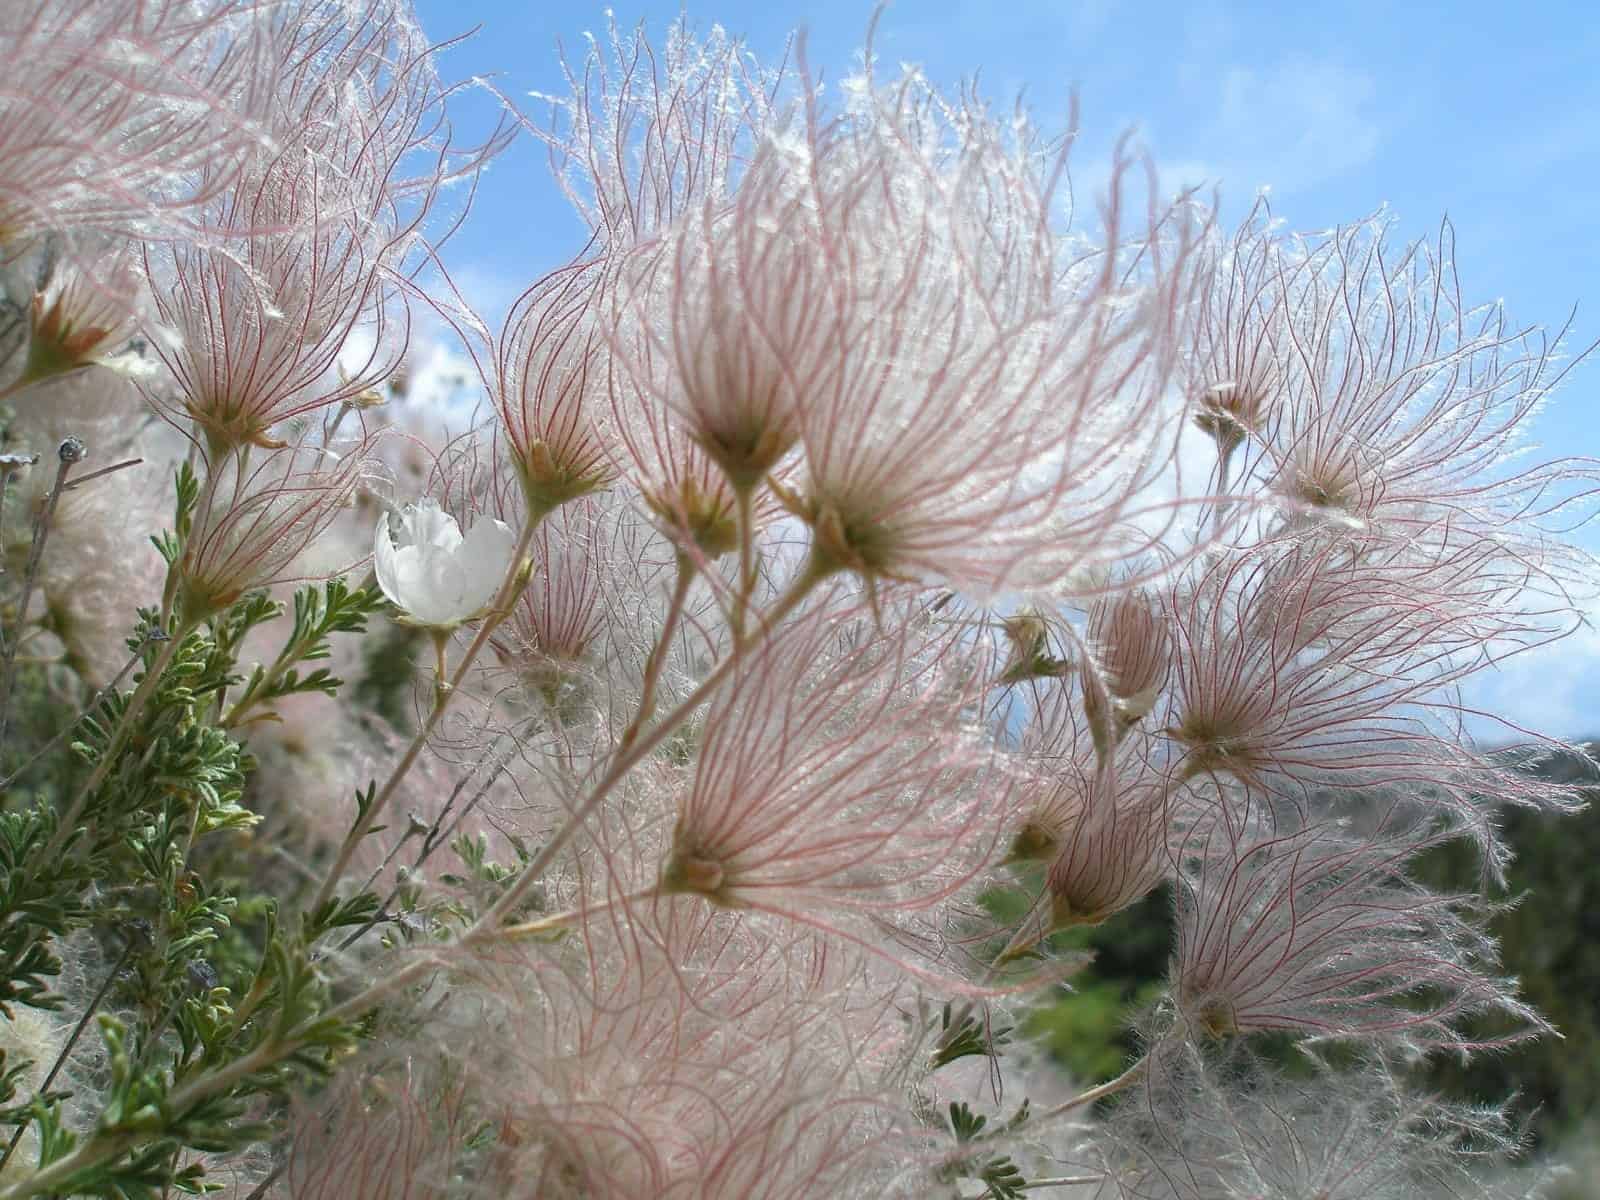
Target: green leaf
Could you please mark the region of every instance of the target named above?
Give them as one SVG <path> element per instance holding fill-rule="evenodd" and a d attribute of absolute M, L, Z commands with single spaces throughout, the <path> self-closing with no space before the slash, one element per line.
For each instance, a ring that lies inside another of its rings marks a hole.
<path fill-rule="evenodd" d="M 953 1016 L 953 1006 L 948 1002 L 943 1009 L 940 1036 L 933 1053 L 931 1069 L 937 1070 L 964 1057 L 975 1056 L 1000 1057 L 1003 1046 L 1010 1042 L 1011 1026 L 991 1027 L 968 1012 L 956 1021 Z"/>

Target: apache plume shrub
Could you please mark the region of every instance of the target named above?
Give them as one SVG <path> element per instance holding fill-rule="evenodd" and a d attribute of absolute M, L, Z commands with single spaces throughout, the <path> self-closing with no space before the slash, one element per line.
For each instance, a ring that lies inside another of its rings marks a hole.
<path fill-rule="evenodd" d="M 825 92 L 798 54 L 769 70 L 726 34 L 674 26 L 662 48 L 613 26 L 565 71 L 569 91 L 473 145 L 453 141 L 444 59 L 401 4 L 42 0 L 0 12 L 0 243 L 12 325 L 1 341 L 0 614 L 0 1196 L 154 1197 L 218 1187 L 248 1199 L 1016 1197 L 1073 1185 L 1101 1197 L 1492 1195 L 1519 1140 L 1503 1109 L 1454 1107 L 1418 1090 L 1430 1056 L 1484 1052 L 1550 1031 L 1499 970 L 1485 923 L 1502 866 L 1497 807 L 1571 808 L 1577 797 L 1517 769 L 1568 747 L 1527 734 L 1517 752 L 1485 753 L 1464 733 L 1462 689 L 1478 670 L 1574 629 L 1595 570 L 1564 538 L 1597 481 L 1592 463 L 1515 461 L 1525 422 L 1564 376 L 1558 341 L 1461 300 L 1451 234 L 1400 247 L 1383 215 L 1298 237 L 1259 203 L 1236 232 L 1118 148 L 1095 222 L 1059 221 L 1076 118 L 1063 135 L 871 65 Z M 1179 931 L 1162 997 L 1135 1022 L 1142 1052 L 1121 1074 L 1075 1094 L 1030 1065 L 1017 1020 L 1076 966 L 1055 935 L 1111 919 L 1167 888 Z M 591 236 L 570 261 L 532 280 L 495 333 L 444 272 L 445 189 L 468 194 L 514 124 L 538 139 Z M 461 430 L 416 392 L 424 336 L 459 334 L 487 422 Z M 1417 873 L 1419 856 L 1463 839 L 1481 859 L 1484 893 L 1438 894 Z"/>

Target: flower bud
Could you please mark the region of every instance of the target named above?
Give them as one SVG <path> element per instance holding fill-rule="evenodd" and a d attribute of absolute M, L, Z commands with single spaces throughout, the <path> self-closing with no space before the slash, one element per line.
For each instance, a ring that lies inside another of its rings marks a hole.
<path fill-rule="evenodd" d="M 1011 655 L 1000 676 L 1001 681 L 1008 684 L 1043 678 L 1061 678 L 1071 672 L 1073 664 L 1050 654 L 1049 627 L 1043 616 L 1034 611 L 1023 611 L 1002 620 L 1002 629 L 1011 646 Z"/>

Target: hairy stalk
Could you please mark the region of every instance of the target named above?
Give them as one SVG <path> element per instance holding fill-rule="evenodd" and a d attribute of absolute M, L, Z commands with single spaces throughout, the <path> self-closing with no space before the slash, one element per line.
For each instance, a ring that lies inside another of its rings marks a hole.
<path fill-rule="evenodd" d="M 205 1101 L 223 1093 L 259 1071 L 266 1070 L 304 1046 L 311 1031 L 325 1023 L 346 1021 L 362 1014 L 391 993 L 436 968 L 436 963 L 420 958 L 386 976 L 366 990 L 326 1012 L 310 1018 L 288 1033 L 263 1043 L 249 1053 L 212 1072 L 196 1076 L 170 1093 L 164 1111 L 179 1117 Z M 84 1140 L 73 1151 L 43 1169 L 0 1192 L 0 1200 L 20 1200 L 57 1191 L 60 1185 L 76 1174 L 112 1161 L 150 1135 L 148 1131 L 129 1133 L 98 1133 Z"/>
<path fill-rule="evenodd" d="M 0 548 L 4 547 L 4 503 L 10 480 L 19 471 L 37 463 L 38 454 L 0 454 Z M 5 574 L 4 557 L 0 553 L 0 574 Z M 5 643 L 0 637 L 0 647 Z"/>
<path fill-rule="evenodd" d="M 1228 507 L 1228 500 L 1219 498 L 1226 496 L 1229 481 L 1231 461 L 1234 449 L 1218 445 L 1218 466 L 1217 470 L 1218 480 L 1216 491 L 1219 499 L 1213 512 L 1213 536 L 1220 537 L 1223 530 L 1223 523 Z"/>
<path fill-rule="evenodd" d="M 1027 1181 L 1022 1186 L 1023 1190 L 1040 1190 L 1057 1187 L 1092 1186 L 1104 1183 L 1108 1177 L 1102 1174 L 1092 1174 L 1090 1175 L 1051 1177 Z"/>
<path fill-rule="evenodd" d="M 148 1132 L 98 1133 L 86 1139 L 76 1149 L 33 1175 L 0 1192 L 0 1200 L 19 1200 L 59 1190 L 59 1186 L 76 1174 L 114 1159 L 148 1136 Z M 255 1072 L 266 1068 L 292 1051 L 289 1038 L 269 1042 L 211 1074 L 200 1076 L 170 1093 L 167 1110 L 175 1114 L 185 1113 L 203 1101 L 229 1089 Z"/>
<path fill-rule="evenodd" d="M 322 437 L 324 445 L 331 444 L 348 414 L 354 406 L 348 399 L 340 403 L 331 424 L 325 425 Z"/>
<path fill-rule="evenodd" d="M 408 827 L 362 884 L 361 891 L 369 891 L 380 876 L 394 861 L 412 838 L 424 832 L 413 816 L 408 823 Z M 382 914 L 376 914 L 381 918 Z"/>
<path fill-rule="evenodd" d="M 1051 1120 L 1120 1092 L 1142 1079 L 1148 1067 L 1149 1059 L 1145 1057 L 1140 1059 L 1118 1076 L 1106 1082 L 1089 1089 L 1056 1106 L 1039 1114 L 1035 1120 L 1039 1122 Z"/>
<path fill-rule="evenodd" d="M 201 487 L 189 515 L 191 526 L 198 524 L 203 526 L 209 519 L 209 515 L 215 502 L 218 472 L 210 468 L 210 459 L 205 459 L 207 467 Z M 169 565 L 163 589 L 161 608 L 161 623 L 164 628 L 171 623 L 181 580 L 182 551 Z M 235 501 L 238 488 L 242 485 L 248 453 L 248 446 L 239 452 L 240 462 L 236 475 Z M 191 446 L 191 469 L 197 454 L 196 446 Z"/>
<path fill-rule="evenodd" d="M 56 508 L 72 467 L 83 460 L 87 453 L 86 447 L 78 438 L 68 437 L 61 442 L 58 450 L 59 464 L 58 471 L 43 508 L 35 521 L 29 555 L 26 562 L 22 588 L 17 608 L 17 624 L 12 636 L 5 644 L 4 657 L 0 667 L 4 680 L 0 690 L 0 745 L 4 744 L 8 725 L 15 678 L 14 668 L 29 605 Z"/>
<path fill-rule="evenodd" d="M 504 618 L 526 580 L 525 561 L 538 521 L 530 519 L 522 530 L 512 555 L 510 570 L 486 617 L 447 682 L 436 683 L 434 702 L 427 717 L 382 787 L 346 837 L 312 903 L 312 910 L 322 907 L 332 896 L 362 839 L 366 837 L 378 817 L 387 807 L 399 785 L 416 761 L 460 685 L 495 629 Z"/>
<path fill-rule="evenodd" d="M 287 673 L 302 664 L 303 656 L 310 642 L 306 640 L 291 642 L 265 671 L 253 687 L 231 705 L 224 707 L 222 690 L 218 694 L 218 716 L 215 723 L 225 731 L 237 728 L 251 709 L 263 702 L 262 697 L 271 695 L 272 690 Z"/>
<path fill-rule="evenodd" d="M 648 900 L 659 894 L 655 885 L 628 895 L 604 900 L 581 907 L 522 923 L 500 927 L 496 933 L 497 939 L 513 940 L 558 931 L 590 915 Z"/>
<path fill-rule="evenodd" d="M 245 1200 L 263 1200 L 270 1193 L 273 1186 L 287 1170 L 289 1164 L 285 1161 L 276 1165 L 266 1178 L 251 1191 Z"/>
<path fill-rule="evenodd" d="M 472 777 L 471 773 L 463 777 L 453 789 L 450 797 L 433 823 L 423 836 L 423 843 L 411 865 L 412 872 L 419 870 L 436 849 L 455 833 L 465 819 L 475 810 L 517 751 L 514 739 L 509 749 L 496 755 L 491 761 L 487 777 L 446 827 L 445 823 Z M 348 935 L 338 948 L 341 954 L 382 921 L 393 916 L 389 910 L 403 887 L 403 882 L 396 882 L 372 917 Z M 381 866 L 366 883 L 369 889 L 381 871 Z M 397 851 L 409 839 L 403 839 L 396 847 Z M 392 860 L 392 855 L 385 858 L 385 865 Z"/>
<path fill-rule="evenodd" d="M 671 642 L 682 614 L 688 592 L 699 569 L 688 555 L 680 553 L 676 557 L 676 580 L 663 627 L 646 663 L 638 711 L 620 738 L 620 747 L 625 749 L 631 745 L 645 723 L 653 715 L 655 704 L 655 693 Z"/>
<path fill-rule="evenodd" d="M 739 548 L 738 575 L 729 622 L 735 649 L 740 648 L 744 640 L 746 614 L 753 594 L 756 577 L 756 568 L 754 548 L 753 489 L 748 486 L 735 487 Z"/>
<path fill-rule="evenodd" d="M 77 1149 L 31 1176 L 12 1185 L 0 1193 L 0 1200 L 26 1200 L 31 1197 L 58 1191 L 58 1186 L 79 1172 L 114 1158 L 137 1143 L 140 1135 L 132 1133 L 116 1134 L 96 1134 L 80 1144 Z"/>

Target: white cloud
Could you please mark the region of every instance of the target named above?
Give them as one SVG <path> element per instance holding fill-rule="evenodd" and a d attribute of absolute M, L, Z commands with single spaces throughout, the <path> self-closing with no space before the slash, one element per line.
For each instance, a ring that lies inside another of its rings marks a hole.
<path fill-rule="evenodd" d="M 1264 67 L 1234 65 L 1191 81 L 1185 88 L 1196 110 L 1181 140 L 1172 136 L 1170 117 L 1166 130 L 1152 127 L 1147 137 L 1155 152 L 1162 192 L 1169 196 L 1185 188 L 1199 188 L 1204 201 L 1219 186 L 1226 197 L 1244 200 L 1265 187 L 1283 195 L 1307 190 L 1371 162 L 1383 142 L 1377 83 L 1367 72 L 1333 61 L 1296 55 Z M 1081 212 L 1103 193 L 1110 177 L 1110 154 L 1078 153 L 1072 165 L 1072 178 Z"/>
<path fill-rule="evenodd" d="M 1531 731 L 1563 738 L 1588 738 L 1600 733 L 1600 612 L 1590 613 L 1590 623 L 1559 643 L 1522 653 L 1474 677 L 1465 689 L 1465 702 L 1471 707 Z M 1469 720 L 1469 728 L 1484 741 L 1506 741 L 1511 731 L 1488 717 Z"/>
<path fill-rule="evenodd" d="M 471 261 L 452 269 L 452 280 L 470 305 L 491 330 L 497 332 L 512 304 L 535 279 L 531 277 L 514 276 L 495 265 L 478 261 Z"/>
<path fill-rule="evenodd" d="M 1304 189 L 1369 162 L 1376 153 L 1382 137 L 1374 109 L 1378 91 L 1371 75 L 1338 63 L 1295 56 L 1264 69 L 1234 66 L 1221 75 L 1218 112 L 1204 140 L 1222 156 L 1231 190 L 1271 186 L 1283 192 Z"/>

